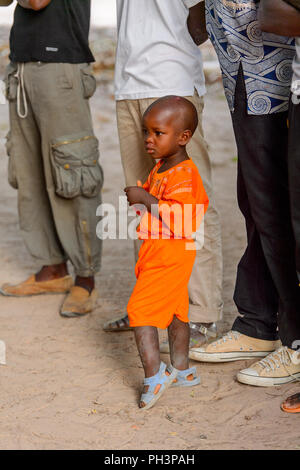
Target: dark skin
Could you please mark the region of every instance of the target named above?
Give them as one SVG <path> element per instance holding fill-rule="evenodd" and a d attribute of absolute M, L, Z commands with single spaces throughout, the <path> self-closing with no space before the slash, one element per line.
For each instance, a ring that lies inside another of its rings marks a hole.
<path fill-rule="evenodd" d="M 297 9 L 281 0 L 261 0 L 259 12 L 259 20 L 261 29 L 264 31 L 280 35 L 293 37 L 300 36 L 300 13 Z"/>
<path fill-rule="evenodd" d="M 189 9 L 190 13 L 187 22 L 188 29 L 190 34 L 194 41 L 198 46 L 205 42 L 208 38 L 206 27 L 205 10 L 205 2 L 202 2 Z"/>
<path fill-rule="evenodd" d="M 167 170 L 183 161 L 189 159 L 186 150 L 186 145 L 190 140 L 194 131 L 184 127 L 185 122 L 178 115 L 178 103 L 174 96 L 169 99 L 158 100 L 151 108 L 147 110 L 143 118 L 143 131 L 145 148 L 147 153 L 157 160 L 163 160 L 163 164 L 160 169 L 160 173 Z M 152 377 L 158 372 L 160 365 L 159 336 L 157 328 L 152 326 L 143 326 L 134 328 L 136 342 L 146 377 Z M 188 352 L 189 350 L 190 328 L 188 323 L 184 323 L 174 316 L 173 320 L 168 329 L 168 334 L 170 346 L 170 356 L 172 365 L 179 370 L 186 370 L 189 366 Z M 150 194 L 141 187 L 139 181 L 137 186 L 126 187 L 125 190 L 129 205 L 142 204 L 150 211 L 155 208 L 158 215 L 158 199 Z M 183 112 L 188 113 L 191 109 L 189 105 L 184 109 L 185 103 L 183 101 Z M 140 407 L 144 407 L 144 403 L 140 402 Z M 147 385 L 144 391 L 147 392 L 148 386 Z"/>
<path fill-rule="evenodd" d="M 300 413 L 300 393 L 298 393 L 289 397 L 282 403 L 281 407 L 283 410 L 284 411 L 296 413 Z"/>

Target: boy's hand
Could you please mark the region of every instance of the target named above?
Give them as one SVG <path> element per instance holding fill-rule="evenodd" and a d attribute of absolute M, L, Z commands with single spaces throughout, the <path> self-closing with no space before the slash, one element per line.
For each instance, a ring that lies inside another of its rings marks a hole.
<path fill-rule="evenodd" d="M 126 187 L 124 190 L 126 194 L 129 205 L 140 204 L 144 204 L 146 199 L 146 197 L 148 194 L 146 190 L 139 186 L 129 186 L 131 187 Z"/>

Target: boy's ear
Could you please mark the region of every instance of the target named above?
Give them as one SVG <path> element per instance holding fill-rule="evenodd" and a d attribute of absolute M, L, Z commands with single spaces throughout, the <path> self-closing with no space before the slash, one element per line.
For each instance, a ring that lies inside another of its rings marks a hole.
<path fill-rule="evenodd" d="M 192 136 L 192 131 L 188 129 L 182 132 L 179 138 L 179 145 L 184 146 L 188 144 Z"/>

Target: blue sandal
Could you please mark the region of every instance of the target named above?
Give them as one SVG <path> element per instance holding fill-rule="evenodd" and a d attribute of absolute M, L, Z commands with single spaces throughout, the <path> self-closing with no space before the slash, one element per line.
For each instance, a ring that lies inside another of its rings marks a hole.
<path fill-rule="evenodd" d="M 172 385 L 173 387 L 178 386 L 190 387 L 193 386 L 200 384 L 201 380 L 197 375 L 196 367 L 195 366 L 188 369 L 181 371 L 182 370 L 177 370 L 177 376 Z"/>
<path fill-rule="evenodd" d="M 153 376 L 148 378 L 144 378 L 144 385 L 149 387 L 147 392 L 142 394 L 140 400 L 140 409 L 146 410 L 152 407 L 160 397 L 167 389 L 173 382 L 176 378 L 178 371 L 173 367 L 169 365 L 168 369 L 165 363 L 161 362 L 159 372 Z"/>

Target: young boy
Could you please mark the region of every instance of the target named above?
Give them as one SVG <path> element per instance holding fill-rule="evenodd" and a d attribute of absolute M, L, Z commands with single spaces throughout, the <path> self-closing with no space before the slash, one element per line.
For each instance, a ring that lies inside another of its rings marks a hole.
<path fill-rule="evenodd" d="M 188 311 L 189 307 L 188 284 L 195 258 L 195 246 L 191 236 L 199 227 L 201 219 L 200 212 L 205 213 L 209 203 L 201 178 L 195 165 L 188 157 L 186 147 L 197 127 L 198 117 L 196 109 L 190 101 L 184 98 L 175 96 L 167 96 L 155 101 L 146 111 L 143 117 L 143 132 L 146 152 L 158 162 L 151 172 L 144 186 L 139 185 L 124 188 L 130 205 L 141 204 L 148 210 L 143 213 L 138 230 L 139 238 L 144 240 L 136 267 L 137 282 L 127 307 L 130 324 L 134 329 L 137 346 L 145 372 L 144 390 L 140 400 L 140 408 L 149 409 L 172 383 L 185 386 L 197 385 L 201 381 L 196 375 L 196 368 L 189 368 L 188 352 L 189 348 L 189 336 Z M 168 328 L 170 348 L 171 365 L 167 367 L 160 359 L 158 328 Z"/>

